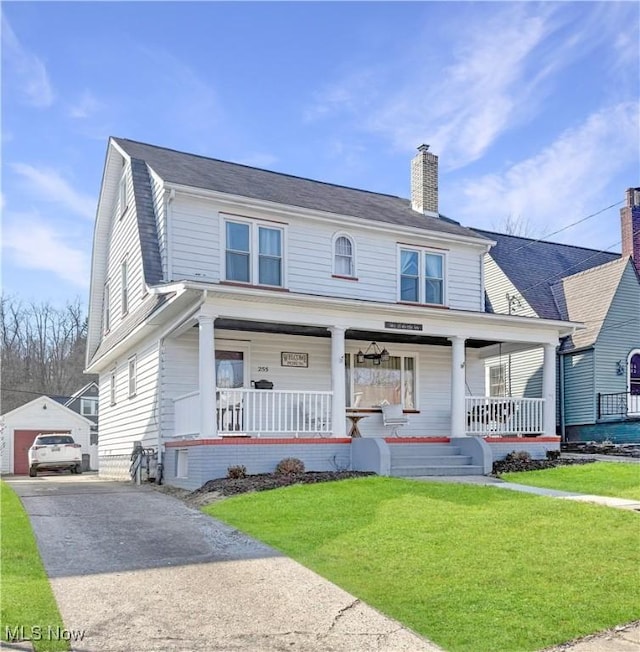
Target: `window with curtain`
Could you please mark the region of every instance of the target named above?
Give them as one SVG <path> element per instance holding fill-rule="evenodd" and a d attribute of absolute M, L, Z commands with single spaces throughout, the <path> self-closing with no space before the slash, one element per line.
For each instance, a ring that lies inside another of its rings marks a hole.
<path fill-rule="evenodd" d="M 443 305 L 445 292 L 445 258 L 443 254 L 423 251 L 418 249 L 409 249 L 401 248 L 399 255 L 400 262 L 399 279 L 399 296 L 401 301 L 430 304 Z"/>
<path fill-rule="evenodd" d="M 248 224 L 232 222 L 226 222 L 226 279 L 229 280 L 249 283 L 251 279 L 250 274 L 250 227 Z"/>
<path fill-rule="evenodd" d="M 283 287 L 283 229 L 265 226 L 254 222 L 243 222 L 227 220 L 225 226 L 226 247 L 225 252 L 225 279 L 231 281 L 279 287 Z"/>
<path fill-rule="evenodd" d="M 215 355 L 216 377 L 216 383 L 217 387 L 226 389 L 244 387 L 244 356 L 242 351 L 236 351 L 216 350 Z"/>
<path fill-rule="evenodd" d="M 353 245 L 352 241 L 346 236 L 340 236 L 335 240 L 334 247 L 334 273 L 337 275 L 353 277 L 355 273 Z"/>
<path fill-rule="evenodd" d="M 386 401 L 391 404 L 402 404 L 404 409 L 416 409 L 415 381 L 416 361 L 413 356 L 390 356 L 387 362 L 380 361 L 379 365 L 374 364 L 372 360 L 365 359 L 364 363 L 358 363 L 354 355 L 348 354 L 344 357 L 347 377 L 347 397 L 348 407 L 365 409 L 379 407 L 382 402 Z"/>
<path fill-rule="evenodd" d="M 282 246 L 281 239 L 282 233 L 280 229 L 276 229 L 263 227 L 258 227 L 259 252 L 258 255 L 258 279 L 259 284 L 276 286 L 282 286 Z"/>

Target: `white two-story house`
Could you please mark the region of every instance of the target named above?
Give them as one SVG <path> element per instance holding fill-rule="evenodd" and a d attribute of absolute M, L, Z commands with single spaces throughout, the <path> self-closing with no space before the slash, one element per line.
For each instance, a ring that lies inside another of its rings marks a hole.
<path fill-rule="evenodd" d="M 250 472 L 271 470 L 277 460 L 290 455 L 304 459 L 308 469 L 358 467 L 396 474 L 424 471 L 445 462 L 428 463 L 420 456 L 428 444 L 439 459 L 461 455 L 458 462 L 487 470 L 487 451 L 497 435 L 555 446 L 556 348 L 560 339 L 580 327 L 578 323 L 486 312 L 483 261 L 493 242 L 438 213 L 438 158 L 422 145 L 411 163 L 411 200 L 244 166 L 118 138 L 109 140 L 97 213 L 92 268 L 86 371 L 100 375 L 100 472 L 105 477 L 128 478 L 132 448 L 136 442 L 161 456 L 166 481 L 193 488 L 210 478 L 224 476 L 230 464 L 245 464 Z M 486 398 L 484 362 L 504 345 L 515 351 L 543 347 L 542 393 L 540 398 Z M 395 406 L 395 425 L 385 420 L 386 406 Z"/>

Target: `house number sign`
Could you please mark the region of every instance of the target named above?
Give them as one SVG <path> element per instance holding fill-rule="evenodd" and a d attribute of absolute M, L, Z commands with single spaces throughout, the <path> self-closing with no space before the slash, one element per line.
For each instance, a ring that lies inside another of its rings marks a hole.
<path fill-rule="evenodd" d="M 285 352 L 281 352 L 281 366 L 286 367 L 308 367 L 308 353 Z"/>
<path fill-rule="evenodd" d="M 385 328 L 389 328 L 402 330 L 419 331 L 423 330 L 422 324 L 409 323 L 393 322 L 385 322 Z"/>

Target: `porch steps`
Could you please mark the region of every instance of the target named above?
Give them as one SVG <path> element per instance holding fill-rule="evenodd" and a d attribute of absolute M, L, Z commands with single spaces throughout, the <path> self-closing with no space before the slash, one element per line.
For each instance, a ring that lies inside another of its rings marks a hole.
<path fill-rule="evenodd" d="M 471 456 L 461 454 L 461 448 L 452 445 L 421 443 L 415 444 L 393 443 L 389 441 L 389 446 L 391 458 L 390 475 L 396 477 L 439 476 L 482 475 L 483 471 L 481 466 L 473 465 Z"/>

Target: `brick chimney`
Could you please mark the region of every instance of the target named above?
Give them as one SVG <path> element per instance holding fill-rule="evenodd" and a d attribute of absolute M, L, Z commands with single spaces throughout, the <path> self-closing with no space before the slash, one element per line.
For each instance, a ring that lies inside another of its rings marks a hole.
<path fill-rule="evenodd" d="M 622 242 L 622 257 L 631 256 L 634 262 L 636 269 L 640 274 L 640 188 L 629 188 L 626 192 L 626 204 L 620 211 L 621 220 Z"/>
<path fill-rule="evenodd" d="M 439 217 L 438 208 L 438 157 L 428 151 L 429 145 L 422 144 L 418 148 L 418 152 L 411 162 L 411 201 L 413 210 L 428 215 L 435 217 Z"/>

